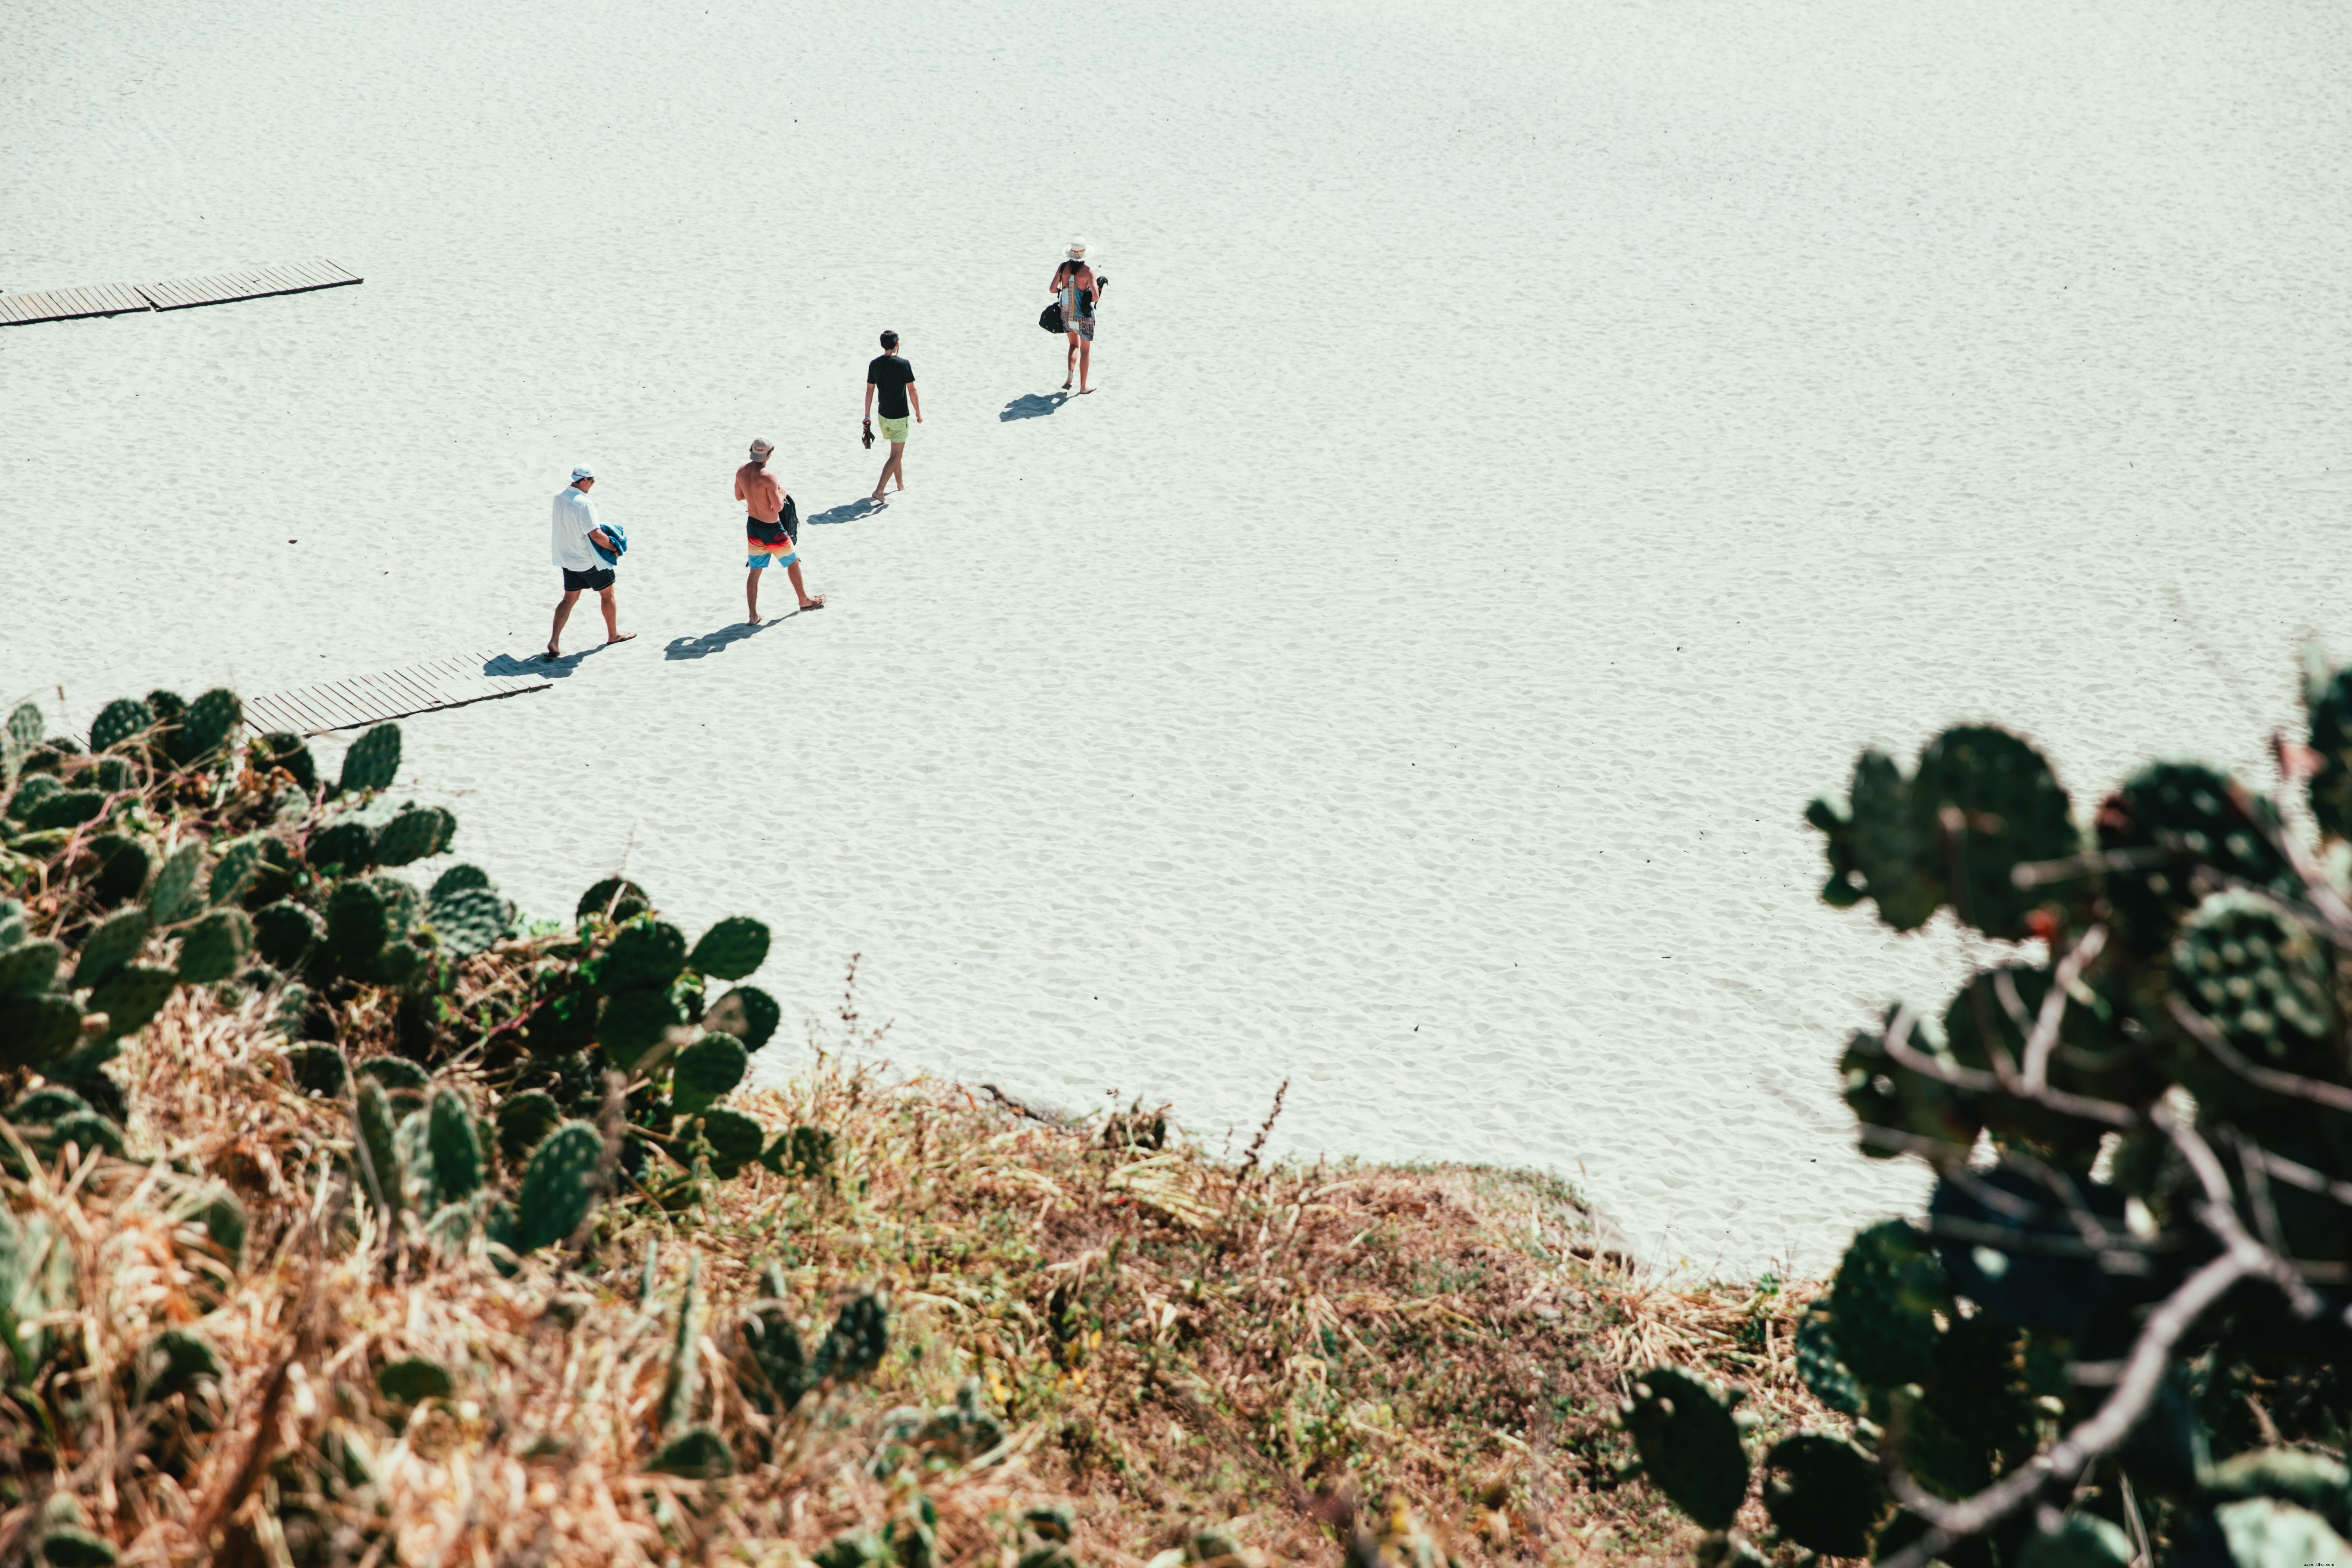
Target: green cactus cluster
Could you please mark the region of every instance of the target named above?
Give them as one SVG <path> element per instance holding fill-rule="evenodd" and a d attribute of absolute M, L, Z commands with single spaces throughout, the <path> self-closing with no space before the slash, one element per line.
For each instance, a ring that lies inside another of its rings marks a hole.
<path fill-rule="evenodd" d="M 1940 1012 L 1895 1007 L 1850 1039 L 1839 1068 L 1865 1153 L 1925 1157 L 1937 1177 L 1926 1215 L 1865 1226 L 1796 1331 L 1795 1366 L 1829 1418 L 1752 1454 L 1725 1404 L 1671 1368 L 1644 1374 L 1625 1414 L 1646 1474 L 1710 1534 L 1701 1557 L 1714 1563 L 1787 1546 L 1829 1557 L 1916 1560 L 1942 1509 L 2005 1483 L 2014 1506 L 1979 1519 L 1938 1553 L 1948 1568 L 2124 1568 L 2126 1563 L 2293 1568 L 2341 1554 L 2352 1520 L 2345 1400 L 2352 1380 L 2352 672 L 2315 665 L 2305 680 L 2309 752 L 2281 745 L 2288 784 L 2266 795 L 2203 763 L 2167 759 L 2138 769 L 2080 815 L 2028 742 L 1984 725 L 1951 730 L 1927 743 L 1909 777 L 1883 752 L 1863 752 L 1843 805 L 1816 800 L 1805 816 L 1824 836 L 1832 907 L 1872 901 L 1885 926 L 1915 931 L 1943 907 L 1996 942 Z M 2086 1462 L 2049 1463 L 2117 1394 L 2116 1372 L 2200 1266 L 2251 1244 L 2278 1258 L 2187 1320 L 2156 1381 L 2130 1385 L 2130 1423 Z M 1735 1521 L 1748 1500 L 1760 1500 L 1771 1533 L 1751 1546 Z M 2307 819 L 2285 796 L 2303 772 Z"/>

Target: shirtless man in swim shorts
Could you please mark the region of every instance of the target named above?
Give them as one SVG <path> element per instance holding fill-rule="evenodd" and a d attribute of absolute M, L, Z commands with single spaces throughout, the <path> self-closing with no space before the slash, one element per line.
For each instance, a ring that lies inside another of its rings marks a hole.
<path fill-rule="evenodd" d="M 1048 288 L 1061 306 L 1068 344 L 1064 391 L 1071 389 L 1073 372 L 1081 395 L 1092 390 L 1087 385 L 1096 326 L 1096 309 L 1101 287 L 1087 258 L 1090 247 L 1086 240 L 1073 240 L 1068 247 L 1066 258 L 1057 268 Z"/>
<path fill-rule="evenodd" d="M 773 445 L 762 439 L 751 443 L 750 460 L 736 470 L 734 497 L 746 504 L 747 605 L 748 625 L 761 625 L 757 604 L 761 574 L 772 563 L 784 567 L 803 611 L 824 607 L 824 597 L 806 593 L 796 548 L 797 513 L 791 498 L 765 468 Z"/>

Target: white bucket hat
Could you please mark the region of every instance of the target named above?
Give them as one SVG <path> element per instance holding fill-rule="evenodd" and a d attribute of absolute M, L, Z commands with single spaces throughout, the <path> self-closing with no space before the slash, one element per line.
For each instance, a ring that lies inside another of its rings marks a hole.
<path fill-rule="evenodd" d="M 756 439 L 751 442 L 749 449 L 751 457 L 755 459 L 764 458 L 774 451 L 773 444 L 764 439 Z"/>
<path fill-rule="evenodd" d="M 1067 254 L 1074 258 L 1084 257 L 1090 249 L 1089 241 L 1082 237 L 1071 239 L 1067 247 Z"/>

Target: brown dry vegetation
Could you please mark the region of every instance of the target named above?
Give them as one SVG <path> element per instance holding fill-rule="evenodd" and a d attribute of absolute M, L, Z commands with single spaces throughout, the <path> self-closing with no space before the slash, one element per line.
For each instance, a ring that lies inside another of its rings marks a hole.
<path fill-rule="evenodd" d="M 1767 1432 L 1818 1418 L 1789 1355 L 1797 1298 L 1776 1289 L 1646 1284 L 1610 1257 L 1606 1230 L 1556 1181 L 1474 1166 L 1223 1165 L 1186 1146 L 1106 1148 L 1100 1129 L 1035 1119 L 945 1081 L 898 1080 L 819 1052 L 788 1086 L 736 1097 L 772 1127 L 830 1128 L 838 1153 L 831 1184 L 753 1171 L 668 1211 L 642 1197 L 609 1203 L 589 1246 L 502 1276 L 489 1260 L 387 1245 L 339 1175 L 350 1137 L 343 1107 L 295 1092 L 257 1000 L 239 1009 L 184 990 L 117 1067 L 131 1108 L 130 1160 L 67 1160 L 12 1185 L 11 1206 L 53 1219 L 81 1282 L 71 1383 L 45 1392 L 88 1413 L 69 1469 L 36 1473 L 8 1450 L 0 1561 L 19 1561 L 52 1494 L 67 1491 L 131 1563 L 787 1563 L 931 1507 L 938 1563 L 1013 1563 L 1041 1543 L 1020 1531 L 1023 1510 L 1066 1501 L 1078 1563 L 1136 1568 L 1212 1524 L 1265 1559 L 1336 1562 L 1351 1524 L 1391 1535 L 1400 1561 L 1419 1531 L 1465 1563 L 1646 1560 L 1681 1554 L 1694 1538 L 1643 1481 L 1618 1479 L 1631 1444 L 1608 1423 L 1632 1372 L 1665 1361 L 1743 1384 Z M 813 1331 L 850 1291 L 878 1290 L 891 1306 L 891 1353 L 870 1380 L 816 1394 L 787 1422 L 761 1417 L 734 1377 L 735 1326 L 772 1261 Z M 647 1474 L 688 1268 L 706 1290 L 699 1421 L 727 1434 L 741 1469 L 704 1484 Z M 942 1407 L 973 1383 L 1003 1429 L 985 1453 L 885 1441 L 893 1406 Z M 137 1364 L 161 1330 L 194 1326 L 220 1351 L 221 1376 L 159 1402 L 137 1403 Z M 230 1269 L 189 1223 L 182 1171 L 227 1177 L 252 1218 L 243 1269 Z M 378 1393 L 377 1371 L 415 1355 L 452 1371 L 451 1396 L 398 1407 Z"/>

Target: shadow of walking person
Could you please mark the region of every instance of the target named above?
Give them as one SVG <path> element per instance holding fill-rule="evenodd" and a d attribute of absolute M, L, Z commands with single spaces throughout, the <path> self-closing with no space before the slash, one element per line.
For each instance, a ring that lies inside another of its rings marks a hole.
<path fill-rule="evenodd" d="M 1000 421 L 1003 422 L 1050 416 L 1069 400 L 1071 395 L 1066 391 L 1052 394 L 1029 394 L 1017 397 L 1007 404 L 999 415 Z"/>

